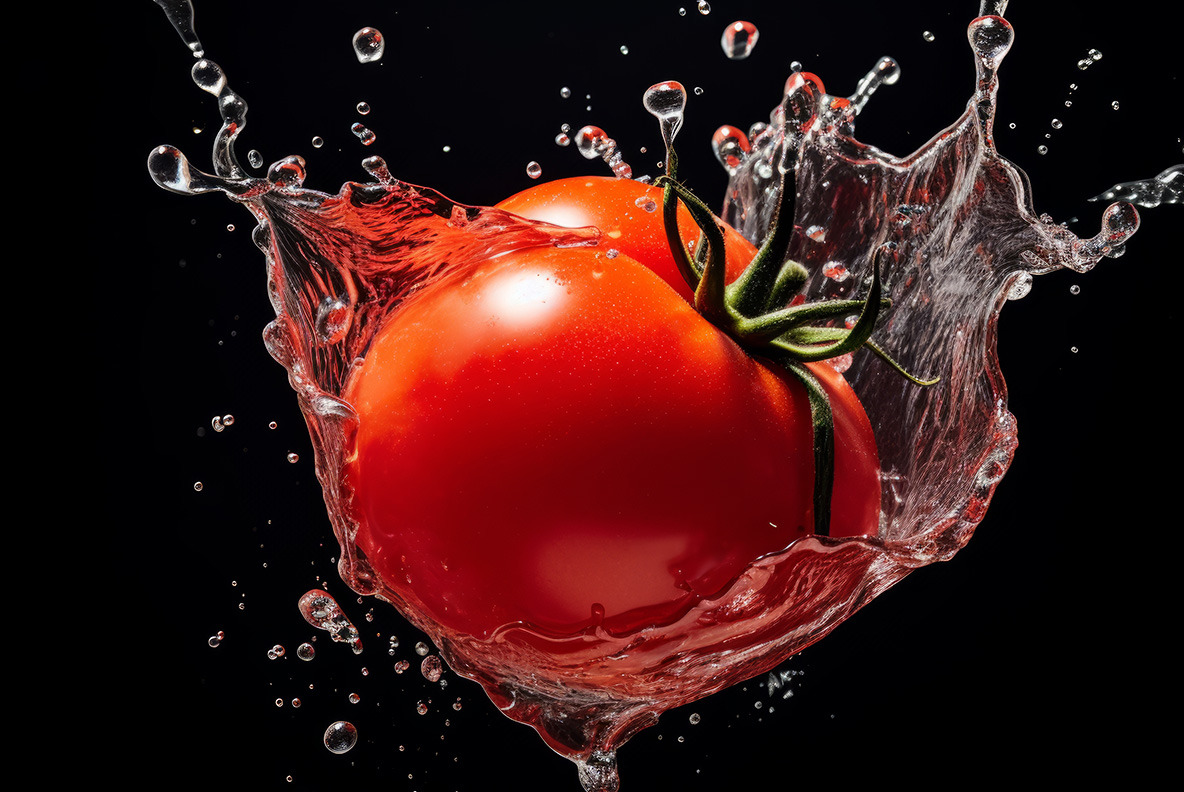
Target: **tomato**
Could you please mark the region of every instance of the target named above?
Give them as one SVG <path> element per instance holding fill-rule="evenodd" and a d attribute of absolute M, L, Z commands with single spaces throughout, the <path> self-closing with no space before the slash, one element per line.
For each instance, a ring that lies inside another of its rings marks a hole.
<path fill-rule="evenodd" d="M 479 263 L 460 280 L 425 287 L 387 319 L 346 384 L 344 396 L 359 414 L 356 449 L 343 477 L 359 527 L 355 543 L 391 593 L 449 632 L 485 638 L 502 626 L 522 621 L 553 634 L 572 634 L 596 624 L 617 634 L 672 621 L 701 599 L 719 593 L 753 561 L 812 533 L 813 439 L 808 401 L 802 385 L 777 366 L 752 356 L 700 315 L 659 276 L 659 214 L 644 213 L 634 216 L 603 226 L 621 253 L 611 258 L 600 248 L 529 248 Z M 870 424 L 851 388 L 832 366 L 809 365 L 829 395 L 835 417 L 836 458 L 830 534 L 839 538 L 876 532 L 880 505 L 878 462 Z M 623 195 L 656 192 L 635 183 L 603 180 L 579 194 L 578 204 L 594 213 L 601 192 L 607 208 Z M 564 183 L 544 187 L 542 194 L 562 194 Z"/>
<path fill-rule="evenodd" d="M 568 227 L 596 226 L 603 234 L 602 247 L 615 249 L 642 263 L 656 273 L 689 302 L 694 295 L 679 271 L 670 250 L 661 219 L 662 189 L 630 180 L 607 177 L 589 176 L 563 179 L 537 185 L 500 202 L 497 207 L 530 219 Z M 745 269 L 755 251 L 751 244 L 730 226 L 726 226 L 727 280 L 732 281 Z M 679 228 L 684 241 L 697 242 L 700 233 L 688 210 L 681 203 L 678 210 Z"/>

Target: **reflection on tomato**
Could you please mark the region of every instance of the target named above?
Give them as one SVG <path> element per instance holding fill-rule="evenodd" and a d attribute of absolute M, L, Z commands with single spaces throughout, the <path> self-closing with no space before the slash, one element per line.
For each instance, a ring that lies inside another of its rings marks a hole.
<path fill-rule="evenodd" d="M 659 216 L 633 205 L 638 196 L 658 197 L 656 190 L 631 182 L 594 180 L 577 203 L 593 214 L 600 194 L 608 213 L 623 199 L 629 206 L 619 222 L 598 220 L 612 241 L 597 248 L 534 248 L 481 262 L 464 280 L 426 288 L 388 319 L 345 388 L 345 397 L 358 411 L 357 453 L 345 472 L 359 526 L 357 545 L 388 588 L 451 631 L 486 637 L 500 626 L 521 621 L 564 635 L 599 623 L 614 633 L 669 622 L 700 599 L 718 593 L 754 560 L 813 532 L 811 415 L 803 387 L 781 369 L 748 355 L 654 274 L 668 257 Z M 830 396 L 835 417 L 836 457 L 831 536 L 874 534 L 880 509 L 878 461 L 868 418 L 841 375 L 824 363 L 810 365 Z M 562 194 L 562 184 L 540 186 L 541 193 Z M 518 196 L 505 207 L 531 202 L 530 196 Z"/>

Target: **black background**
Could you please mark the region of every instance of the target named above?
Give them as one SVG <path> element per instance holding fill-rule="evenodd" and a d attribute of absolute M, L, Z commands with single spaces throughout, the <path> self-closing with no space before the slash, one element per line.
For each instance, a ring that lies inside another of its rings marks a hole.
<path fill-rule="evenodd" d="M 61 593 L 30 645 L 45 650 L 44 629 L 87 651 L 51 652 L 67 665 L 38 706 L 58 747 L 100 746 L 102 759 L 49 763 L 47 772 L 123 778 L 133 787 L 327 789 L 354 784 L 400 790 L 474 790 L 507 778 L 516 789 L 578 789 L 574 768 L 493 708 L 476 685 L 448 673 L 446 691 L 419 676 L 415 632 L 382 602 L 359 603 L 335 575 L 336 548 L 313 472 L 310 442 L 282 369 L 267 356 L 259 335 L 270 317 L 262 257 L 249 240 L 250 215 L 218 196 L 182 197 L 155 188 L 143 166 L 152 145 L 177 144 L 203 170 L 218 123 L 215 102 L 189 80 L 192 58 L 155 5 L 143 0 L 80 27 L 97 35 L 74 43 L 68 93 L 78 105 L 67 133 L 89 166 L 58 180 L 46 199 L 54 220 L 71 185 L 87 195 L 82 244 L 58 221 L 40 237 L 78 303 L 39 299 L 66 329 L 63 354 L 42 356 L 35 389 L 64 397 L 38 446 L 51 488 L 39 496 L 39 534 L 19 552 L 41 571 L 34 585 Z M 1124 259 L 1104 261 L 1090 274 L 1052 273 L 1001 315 L 1000 354 L 1020 428 L 1020 450 L 975 538 L 953 561 L 920 570 L 783 667 L 797 671 L 788 701 L 756 681 L 671 713 L 620 751 L 622 782 L 630 790 L 893 780 L 955 784 L 987 776 L 1068 779 L 1116 773 L 1135 781 L 1164 761 L 1173 741 L 1158 720 L 1178 703 L 1177 661 L 1168 648 L 1177 618 L 1178 362 L 1166 329 L 1178 318 L 1181 207 L 1148 209 Z M 463 203 L 490 204 L 531 185 L 524 166 L 537 159 L 546 179 L 608 170 L 552 143 L 561 123 L 602 125 L 621 145 L 636 172 L 656 173 L 661 139 L 639 100 L 646 86 L 666 78 L 697 86 L 680 139 L 681 173 L 702 196 L 721 195 L 725 179 L 708 146 L 719 123 L 748 127 L 775 104 L 793 59 L 843 96 L 884 53 L 901 61 L 902 80 L 875 95 L 857 124 L 861 140 L 904 155 L 960 115 L 975 80 L 965 32 L 976 2 L 779 4 L 717 1 L 707 17 L 668 1 L 549 7 L 434 3 L 198 2 L 197 29 L 206 49 L 252 108 L 238 150 L 260 149 L 267 163 L 294 152 L 308 159 L 308 186 L 332 192 L 345 179 L 363 179 L 362 156 L 380 153 L 400 179 L 432 186 Z M 1002 68 L 997 148 L 1030 174 L 1036 207 L 1088 237 L 1097 231 L 1102 206 L 1084 201 L 1117 181 L 1149 177 L 1182 160 L 1179 67 L 1167 32 L 1181 23 L 1133 4 L 1106 17 L 1082 15 L 1077 4 L 1014 2 L 1009 14 L 1017 40 Z M 294 607 L 301 593 L 318 585 L 332 590 L 365 634 L 360 658 L 321 637 L 315 661 L 302 664 L 293 651 L 313 634 Z M 733 19 L 753 20 L 762 36 L 750 60 L 726 61 L 717 40 Z M 388 40 L 382 64 L 358 64 L 348 42 L 361 25 L 377 26 Z M 362 738 L 352 753 L 334 757 L 319 744 L 322 730 L 336 718 L 355 722 Z M 348 130 L 359 119 L 377 132 L 377 144 L 364 149 Z M 236 424 L 216 435 L 209 419 L 230 412 Z M 1075 65 L 1093 47 L 1105 56 L 1083 73 Z M 265 656 L 276 642 L 289 650 L 280 661 Z M 396 658 L 413 662 L 402 677 L 391 670 Z M 374 111 L 362 120 L 353 107 L 364 99 Z M 386 653 L 389 634 L 401 639 L 395 658 Z M 219 629 L 227 636 L 216 650 L 205 643 Z"/>

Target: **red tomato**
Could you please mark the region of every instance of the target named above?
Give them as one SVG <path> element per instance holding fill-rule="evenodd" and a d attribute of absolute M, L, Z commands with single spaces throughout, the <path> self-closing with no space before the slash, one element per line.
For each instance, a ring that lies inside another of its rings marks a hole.
<path fill-rule="evenodd" d="M 500 202 L 496 207 L 530 219 L 568 227 L 596 226 L 605 234 L 600 246 L 615 249 L 635 259 L 655 272 L 690 303 L 694 295 L 675 265 L 662 222 L 662 189 L 630 180 L 607 177 L 586 176 L 563 179 L 537 185 Z M 756 251 L 750 242 L 729 226 L 724 226 L 727 257 L 727 281 L 731 282 L 743 271 Z M 684 242 L 697 242 L 700 233 L 688 210 L 680 204 L 678 214 L 680 232 Z M 646 204 L 655 207 L 651 212 L 646 210 Z"/>
<path fill-rule="evenodd" d="M 654 274 L 655 259 L 639 263 L 624 251 L 661 253 L 650 223 L 661 227 L 660 215 L 632 207 L 640 214 L 604 229 L 623 231 L 612 243 L 623 254 L 609 259 L 605 248 L 530 248 L 479 264 L 465 280 L 425 288 L 386 321 L 344 390 L 358 414 L 357 452 L 345 475 L 359 525 L 356 544 L 389 589 L 449 632 L 485 637 L 502 625 L 521 621 L 564 635 L 598 624 L 616 633 L 672 621 L 699 599 L 717 594 L 753 561 L 811 533 L 813 466 L 810 408 L 802 386 L 782 370 L 748 355 Z M 869 420 L 843 377 L 826 363 L 810 365 L 830 396 L 835 417 L 836 461 L 831 536 L 875 533 L 880 503 L 878 460 Z M 579 199 L 591 212 L 598 191 L 611 201 L 641 184 L 598 179 Z"/>

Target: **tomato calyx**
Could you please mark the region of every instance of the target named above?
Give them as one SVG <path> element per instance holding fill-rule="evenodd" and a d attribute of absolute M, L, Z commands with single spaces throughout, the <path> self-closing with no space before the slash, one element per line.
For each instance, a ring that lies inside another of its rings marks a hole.
<path fill-rule="evenodd" d="M 814 432 L 814 533 L 829 536 L 831 498 L 834 476 L 834 415 L 823 387 L 804 364 L 839 357 L 866 346 L 912 383 L 928 387 L 939 381 L 915 377 L 870 339 L 881 309 L 889 307 L 891 301 L 881 297 L 881 271 L 883 260 L 897 247 L 891 242 L 874 251 L 869 291 L 864 299 L 805 302 L 798 297 L 810 275 L 802 265 L 787 257 L 793 230 L 796 154 L 788 139 L 781 146 L 779 194 L 769 233 L 746 269 L 730 284 L 726 282 L 726 249 L 722 221 L 676 177 L 677 160 L 672 141 L 681 121 L 686 92 L 679 83 L 669 82 L 651 86 L 642 103 L 660 120 L 666 151 L 665 174 L 654 181 L 663 191 L 663 222 L 668 244 L 680 273 L 694 293 L 693 306 L 702 316 L 731 337 L 749 353 L 772 360 L 802 383 L 808 395 Z M 681 201 L 702 233 L 691 256 L 678 231 L 677 208 Z M 782 102 L 786 117 L 814 94 L 809 83 L 802 80 L 787 92 Z M 849 327 L 832 325 L 858 310 L 858 319 Z"/>

